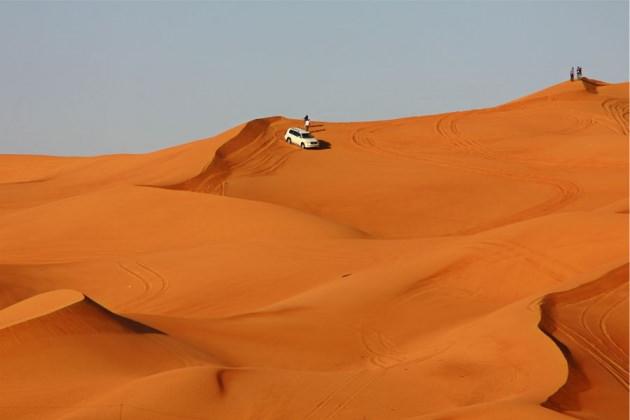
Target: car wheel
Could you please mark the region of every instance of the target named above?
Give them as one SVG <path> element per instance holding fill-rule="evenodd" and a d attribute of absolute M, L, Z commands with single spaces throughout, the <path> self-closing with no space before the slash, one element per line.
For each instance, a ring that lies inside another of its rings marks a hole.
<path fill-rule="evenodd" d="M 291 140 L 288 136 L 286 139 L 286 141 L 288 144 L 292 144 Z"/>
<path fill-rule="evenodd" d="M 305 148 L 305 144 L 303 143 L 302 142 L 300 146 L 303 150 Z"/>

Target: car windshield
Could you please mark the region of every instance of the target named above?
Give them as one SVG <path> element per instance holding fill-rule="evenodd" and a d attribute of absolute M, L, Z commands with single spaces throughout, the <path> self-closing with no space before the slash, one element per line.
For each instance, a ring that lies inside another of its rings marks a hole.
<path fill-rule="evenodd" d="M 313 136 L 309 133 L 303 133 L 302 136 L 302 138 L 313 138 Z"/>

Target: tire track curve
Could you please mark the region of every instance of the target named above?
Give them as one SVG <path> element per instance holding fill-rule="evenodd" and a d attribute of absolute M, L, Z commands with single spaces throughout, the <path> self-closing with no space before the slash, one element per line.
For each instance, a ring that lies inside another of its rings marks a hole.
<path fill-rule="evenodd" d="M 408 160 L 412 160 L 452 170 L 472 172 L 481 175 L 508 179 L 519 182 L 533 183 L 550 188 L 555 193 L 551 198 L 518 212 L 479 226 L 457 232 L 459 234 L 471 234 L 492 228 L 509 224 L 519 221 L 549 214 L 564 207 L 577 199 L 581 193 L 581 187 L 569 180 L 551 177 L 536 173 L 519 171 L 513 169 L 489 168 L 482 164 L 463 160 L 455 156 L 451 158 L 441 157 L 434 154 L 418 153 L 405 153 L 395 150 L 384 148 L 377 143 L 373 135 L 383 129 L 392 128 L 391 124 L 384 123 L 356 129 L 352 134 L 351 139 L 354 144 L 364 150 L 380 154 L 384 154 Z M 490 154 L 484 153 L 485 157 L 495 161 L 499 160 Z"/>
<path fill-rule="evenodd" d="M 629 108 L 628 101 L 615 98 L 608 98 L 601 103 L 601 107 L 609 118 L 614 121 L 620 134 L 628 136 L 629 134 Z"/>
<path fill-rule="evenodd" d="M 143 289 L 139 295 L 126 302 L 124 306 L 133 306 L 137 308 L 142 307 L 147 310 L 147 304 L 163 296 L 170 287 L 168 279 L 160 274 L 156 271 L 148 266 L 135 260 L 132 264 L 136 267 L 132 268 L 129 263 L 124 264 L 118 261 L 118 267 L 129 276 L 139 281 L 142 285 Z"/>
<path fill-rule="evenodd" d="M 569 290 L 545 295 L 540 305 L 541 317 L 539 328 L 555 342 L 567 360 L 569 373 L 565 384 L 544 402 L 543 406 L 562 412 L 577 414 L 582 413 L 589 413 L 589 417 L 610 418 L 610 413 L 605 412 L 605 406 L 589 406 L 584 403 L 576 404 L 580 401 L 579 394 L 590 388 L 593 383 L 609 383 L 610 405 L 627 404 L 627 393 L 629 389 L 628 351 L 616 342 L 608 331 L 611 315 L 619 306 L 628 302 L 627 282 L 628 274 L 627 262 L 592 281 Z M 616 319 L 615 327 L 622 331 L 628 329 L 627 317 L 623 316 Z"/>

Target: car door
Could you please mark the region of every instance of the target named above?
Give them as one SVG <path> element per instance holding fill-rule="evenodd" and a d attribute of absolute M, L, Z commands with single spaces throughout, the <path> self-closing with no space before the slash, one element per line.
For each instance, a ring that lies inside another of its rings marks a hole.
<path fill-rule="evenodd" d="M 299 140 L 299 136 L 297 132 L 293 130 L 289 130 L 289 135 L 292 144 L 296 144 Z"/>

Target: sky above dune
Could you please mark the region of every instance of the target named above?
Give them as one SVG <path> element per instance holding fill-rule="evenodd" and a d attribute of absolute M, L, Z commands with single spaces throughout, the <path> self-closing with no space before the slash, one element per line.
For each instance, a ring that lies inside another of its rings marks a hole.
<path fill-rule="evenodd" d="M 79 155 L 146 152 L 219 133 L 242 122 L 262 116 L 277 115 L 301 118 L 307 113 L 315 120 L 358 121 L 437 113 L 496 105 L 566 79 L 572 65 L 582 65 L 586 76 L 617 83 L 628 79 L 628 2 L 587 1 L 583 2 L 357 2 L 109 3 L 0 3 L 0 84 L 0 153 Z"/>

